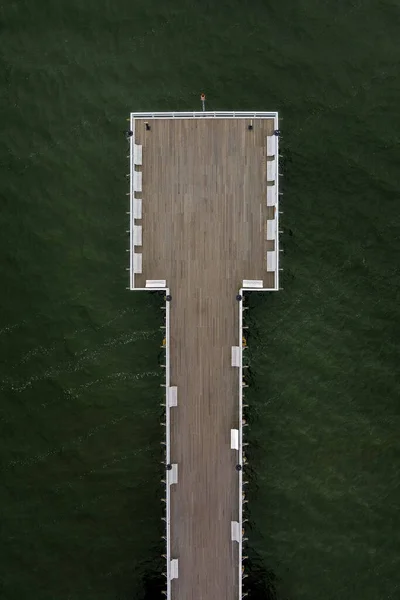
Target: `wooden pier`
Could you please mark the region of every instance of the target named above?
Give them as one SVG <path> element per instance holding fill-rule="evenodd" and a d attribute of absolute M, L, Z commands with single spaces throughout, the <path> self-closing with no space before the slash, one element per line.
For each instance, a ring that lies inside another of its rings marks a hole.
<path fill-rule="evenodd" d="M 277 113 L 133 113 L 131 117 L 130 228 L 130 289 L 165 289 L 167 300 L 167 375 L 166 379 L 167 425 L 166 489 L 167 495 L 167 598 L 174 600 L 236 600 L 241 598 L 242 558 L 242 354 L 242 297 L 245 289 L 277 290 L 279 285 L 278 192 L 278 138 L 276 134 L 278 120 Z M 237 448 L 231 448 L 231 429 L 240 435 Z M 237 348 L 239 360 L 233 367 L 232 348 Z M 239 531 L 237 539 L 231 539 L 234 526 Z"/>

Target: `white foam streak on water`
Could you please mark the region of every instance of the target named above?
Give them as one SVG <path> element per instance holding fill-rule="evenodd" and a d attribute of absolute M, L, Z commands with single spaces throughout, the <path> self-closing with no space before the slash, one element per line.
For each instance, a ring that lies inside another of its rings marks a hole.
<path fill-rule="evenodd" d="M 47 356 L 52 353 L 53 353 L 57 346 L 57 342 L 47 347 L 42 346 L 38 346 L 32 349 L 22 356 L 21 360 L 10 367 L 14 369 L 19 366 L 28 362 L 32 358 L 39 355 L 43 356 Z"/>
<path fill-rule="evenodd" d="M 18 328 L 22 327 L 24 325 L 29 324 L 33 322 L 40 317 L 44 317 L 42 312 L 38 312 L 29 318 L 31 319 L 24 319 L 17 323 L 5 325 L 0 331 L 0 336 L 6 333 L 10 333 Z M 82 291 L 72 298 L 65 299 L 61 301 L 54 304 L 53 307 L 59 307 L 72 302 L 77 299 L 83 295 L 84 291 Z"/>
<path fill-rule="evenodd" d="M 1 385 L 0 390 L 10 389 L 15 392 L 21 392 L 35 383 L 42 380 L 54 378 L 61 374 L 76 372 L 82 369 L 84 365 L 90 362 L 95 362 L 102 353 L 106 350 L 128 344 L 136 341 L 148 339 L 160 333 L 159 329 L 151 331 L 141 331 L 123 334 L 107 340 L 95 349 L 91 351 L 87 348 L 76 354 L 74 359 L 57 365 L 48 369 L 43 373 L 35 375 L 24 381 L 16 382 L 9 378 L 4 378 Z"/>
<path fill-rule="evenodd" d="M 16 505 L 24 505 L 24 510 L 28 509 L 33 510 L 40 504 L 42 504 L 44 496 L 54 493 L 58 495 L 64 494 L 86 478 L 93 474 L 98 474 L 107 470 L 122 462 L 135 457 L 143 453 L 149 452 L 154 447 L 150 444 L 130 452 L 121 454 L 107 460 L 100 465 L 86 471 L 56 485 L 50 486 L 40 498 L 35 498 L 33 502 L 30 496 L 22 497 L 16 500 Z M 74 506 L 72 510 L 81 510 L 91 505 L 96 504 L 101 498 L 108 497 L 113 493 L 110 489 L 106 494 L 99 494 L 89 501 Z M 130 485 L 136 483 L 133 479 Z M 62 518 L 66 517 L 63 511 Z M 42 522 L 38 525 L 42 526 Z"/>
<path fill-rule="evenodd" d="M 66 339 L 65 335 L 59 342 L 56 342 L 47 347 L 39 345 L 30 350 L 23 355 L 19 361 L 10 366 L 11 369 L 15 369 L 22 364 L 26 364 L 32 358 L 39 355 L 44 356 L 48 356 L 56 350 L 58 344 L 63 343 Z M 68 340 L 71 340 L 77 337 L 77 335 L 88 331 L 95 332 L 104 329 L 122 317 L 127 313 L 133 313 L 138 311 L 135 309 L 121 309 L 114 317 L 97 327 L 87 327 L 76 329 L 68 336 Z M 19 326 L 17 324 L 11 327 L 15 328 Z M 24 320 L 21 324 L 26 322 Z"/>
<path fill-rule="evenodd" d="M 132 452 L 112 459 L 103 463 L 100 467 L 96 467 L 85 472 L 79 475 L 76 479 L 79 481 L 84 479 L 90 475 L 94 473 L 98 473 L 104 470 L 117 464 L 122 461 L 132 457 L 151 450 L 152 446 L 149 444 Z M 54 490 L 56 493 L 60 493 L 65 488 L 71 488 L 74 480 L 70 480 L 55 487 Z"/>
<path fill-rule="evenodd" d="M 34 405 L 33 407 L 29 407 L 28 411 L 23 416 L 19 415 L 10 419 L 0 418 L 1 422 L 4 424 L 22 420 L 24 417 L 29 418 L 34 414 L 56 404 L 61 403 L 65 400 L 75 400 L 82 396 L 86 390 L 95 386 L 102 386 L 103 389 L 111 389 L 120 381 L 135 381 L 149 377 L 150 378 L 160 376 L 161 370 L 159 371 L 149 371 L 134 373 L 121 372 L 112 374 L 108 376 L 89 381 L 76 387 L 67 389 L 59 396 L 54 397 L 49 401 Z"/>
<path fill-rule="evenodd" d="M 28 325 L 36 321 L 40 317 L 44 316 L 42 312 L 37 312 L 28 319 L 24 319 L 18 322 L 5 325 L 0 329 L 0 336 L 4 334 L 13 332 L 24 325 Z M 138 312 L 138 308 L 122 309 L 116 314 L 118 315 L 105 323 L 97 327 L 87 327 L 77 330 L 72 333 L 72 336 L 79 332 L 92 331 L 96 331 L 108 326 L 116 320 L 127 313 L 134 313 Z M 82 296 L 82 295 L 88 291 L 86 290 L 79 293 L 75 296 L 53 304 L 50 308 L 60 307 L 66 304 L 73 302 Z M 146 303 L 145 308 L 150 308 L 154 306 L 150 303 Z"/>
<path fill-rule="evenodd" d="M 26 323 L 26 321 L 24 320 L 20 322 L 15 324 L 10 324 L 3 327 L 0 331 L 0 335 L 4 334 L 5 333 L 10 333 L 14 330 Z"/>
<path fill-rule="evenodd" d="M 76 437 L 68 441 L 57 447 L 52 448 L 43 453 L 41 453 L 19 460 L 12 460 L 7 463 L 3 471 L 7 471 L 12 468 L 19 466 L 31 466 L 40 462 L 44 462 L 50 457 L 69 449 L 80 446 L 81 444 L 89 439 L 98 432 L 102 431 L 110 426 L 118 423 L 127 418 L 127 414 L 120 417 L 112 419 L 98 426 L 91 428 L 84 434 Z"/>

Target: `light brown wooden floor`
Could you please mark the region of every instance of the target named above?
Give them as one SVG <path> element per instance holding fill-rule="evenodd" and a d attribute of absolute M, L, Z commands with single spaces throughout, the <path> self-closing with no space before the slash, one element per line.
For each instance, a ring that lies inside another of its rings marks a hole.
<path fill-rule="evenodd" d="M 179 578 L 172 581 L 172 600 L 236 600 L 238 596 L 238 544 L 231 541 L 230 522 L 238 519 L 238 474 L 235 468 L 238 456 L 230 447 L 230 428 L 238 428 L 238 370 L 230 366 L 231 345 L 239 345 L 237 293 L 244 279 L 263 279 L 265 287 L 274 287 L 274 274 L 266 274 L 266 218 L 266 135 L 273 131 L 273 120 L 254 120 L 254 131 L 247 131 L 247 120 L 171 120 L 150 120 L 151 130 L 145 131 L 144 121 L 136 121 L 135 130 L 136 143 L 143 144 L 143 187 L 142 200 L 143 220 L 143 274 L 135 276 L 135 287 L 145 287 L 145 279 L 165 279 L 171 292 L 171 385 L 178 385 L 178 407 L 171 409 L 171 462 L 179 463 L 179 483 L 171 488 L 171 558 L 179 558 Z"/>

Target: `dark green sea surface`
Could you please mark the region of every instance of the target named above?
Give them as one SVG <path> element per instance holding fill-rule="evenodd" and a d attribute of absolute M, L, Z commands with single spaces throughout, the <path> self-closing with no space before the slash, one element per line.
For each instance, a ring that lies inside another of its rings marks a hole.
<path fill-rule="evenodd" d="M 0 251 L 1 255 L 0 346 L 1 543 L 0 594 L 1 600 L 140 600 L 158 597 L 151 585 L 162 570 L 162 417 L 161 320 L 160 296 L 128 292 L 127 144 L 123 136 L 129 111 L 200 109 L 199 92 L 206 91 L 209 110 L 236 109 L 279 110 L 282 119 L 283 292 L 251 298 L 248 312 L 250 377 L 247 441 L 249 462 L 248 549 L 252 597 L 285 600 L 395 600 L 400 598 L 400 306 L 399 132 L 400 128 L 400 8 L 396 0 L 203 1 L 107 0 L 6 0 L 0 3 Z"/>

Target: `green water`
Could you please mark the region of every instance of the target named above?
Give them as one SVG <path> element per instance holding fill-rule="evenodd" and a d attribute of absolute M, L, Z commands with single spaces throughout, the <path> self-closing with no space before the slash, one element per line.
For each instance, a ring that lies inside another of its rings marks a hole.
<path fill-rule="evenodd" d="M 127 292 L 127 145 L 122 134 L 130 110 L 199 110 L 199 92 L 206 91 L 209 110 L 234 109 L 279 110 L 282 119 L 283 292 L 266 297 L 252 296 L 249 310 L 251 379 L 249 391 L 249 556 L 253 562 L 255 595 L 286 600 L 393 600 L 400 597 L 400 450 L 399 305 L 400 261 L 399 176 L 400 84 L 398 80 L 400 11 L 395 0 L 273 2 L 114 0 L 7 0 L 0 5 L 1 310 L 0 315 L 1 572 L 0 599 L 68 600 L 154 598 L 150 582 L 162 569 L 161 445 L 160 297 Z"/>

